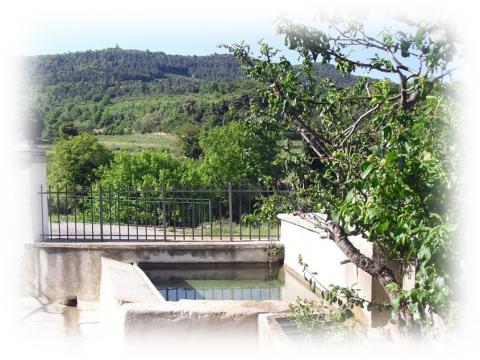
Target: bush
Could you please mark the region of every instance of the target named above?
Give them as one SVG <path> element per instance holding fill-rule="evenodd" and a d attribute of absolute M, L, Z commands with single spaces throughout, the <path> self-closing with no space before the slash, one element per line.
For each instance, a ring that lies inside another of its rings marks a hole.
<path fill-rule="evenodd" d="M 53 148 L 48 154 L 49 159 L 48 168 L 48 182 L 51 187 L 63 189 L 67 187 L 71 189 L 78 188 L 87 187 L 98 178 L 98 169 L 102 166 L 108 165 L 113 156 L 112 152 L 98 142 L 94 135 L 87 134 L 83 134 L 78 136 L 64 138 L 59 140 L 54 144 Z"/>
<path fill-rule="evenodd" d="M 199 142 L 202 129 L 201 125 L 195 124 L 185 124 L 175 130 L 178 140 L 177 144 L 181 149 L 184 155 L 193 159 L 197 159 L 201 156 L 203 152 Z"/>
<path fill-rule="evenodd" d="M 100 181 L 104 187 L 142 189 L 168 187 L 196 187 L 200 185 L 200 177 L 197 164 L 191 160 L 182 160 L 174 159 L 170 153 L 159 151 L 154 152 L 148 151 L 144 151 L 134 153 L 120 152 L 116 154 L 114 159 L 109 167 L 104 167 L 101 172 Z"/>
<path fill-rule="evenodd" d="M 278 149 L 275 136 L 271 132 L 256 129 L 252 130 L 248 124 L 244 122 L 234 121 L 225 126 L 213 128 L 200 136 L 200 145 L 204 153 L 202 165 L 202 173 L 204 177 L 204 181 L 215 186 L 223 186 L 229 182 L 236 184 L 241 183 L 246 184 L 257 184 L 267 178 L 280 179 L 282 174 L 279 166 L 275 163 L 278 153 Z"/>

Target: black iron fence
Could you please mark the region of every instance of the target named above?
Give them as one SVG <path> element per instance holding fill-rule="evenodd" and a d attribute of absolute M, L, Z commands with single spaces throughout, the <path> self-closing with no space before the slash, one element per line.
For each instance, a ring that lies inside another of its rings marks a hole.
<path fill-rule="evenodd" d="M 274 241 L 279 239 L 279 223 L 275 215 L 263 220 L 252 219 L 252 215 L 258 210 L 265 200 L 293 193 L 287 189 L 278 189 L 272 190 L 235 187 L 229 186 L 223 189 L 168 189 L 164 187 L 160 189 L 122 189 L 110 187 L 106 189 L 100 186 L 82 190 L 41 188 L 39 193 L 41 206 L 42 228 L 42 240 L 91 241 L 230 241 Z"/>

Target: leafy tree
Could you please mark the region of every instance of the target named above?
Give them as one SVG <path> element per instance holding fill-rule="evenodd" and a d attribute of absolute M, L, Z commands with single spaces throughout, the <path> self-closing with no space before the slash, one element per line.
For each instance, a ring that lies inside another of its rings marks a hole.
<path fill-rule="evenodd" d="M 97 188 L 101 185 L 106 194 L 112 199 L 112 212 L 116 217 L 116 221 L 130 223 L 159 224 L 163 219 L 159 214 L 161 206 L 157 203 L 162 196 L 164 190 L 188 188 L 199 188 L 201 179 L 197 163 L 191 159 L 174 159 L 169 153 L 159 151 L 155 152 L 144 151 L 134 153 L 122 152 L 116 153 L 114 159 L 109 166 L 103 167 L 100 173 L 100 179 L 96 184 Z M 167 217 L 169 222 L 175 217 L 176 211 L 169 204 Z M 182 197 L 186 195 L 181 192 L 168 192 L 168 198 Z M 98 199 L 95 199 L 94 209 L 99 209 Z M 180 203 L 179 199 L 176 206 Z"/>
<path fill-rule="evenodd" d="M 52 149 L 48 154 L 49 159 L 48 166 L 48 180 L 49 186 L 63 190 L 67 187 L 70 189 L 86 187 L 96 180 L 98 176 L 97 170 L 102 166 L 106 166 L 111 160 L 113 156 L 112 152 L 104 146 L 100 144 L 95 136 L 88 134 L 83 134 L 78 136 L 62 138 L 55 143 Z"/>
<path fill-rule="evenodd" d="M 202 149 L 199 142 L 202 129 L 201 125 L 195 124 L 185 124 L 185 125 L 178 127 L 175 131 L 178 138 L 178 145 L 181 149 L 184 155 L 194 159 L 198 159 L 202 154 Z"/>
<path fill-rule="evenodd" d="M 155 152 L 147 151 L 133 153 L 123 152 L 117 153 L 110 165 L 102 168 L 100 174 L 100 182 L 104 188 L 121 189 L 129 188 L 138 190 L 145 189 L 160 189 L 164 186 L 167 188 L 175 187 L 180 188 L 198 187 L 200 183 L 200 177 L 197 164 L 192 160 L 182 160 L 174 159 L 170 153 L 159 151 Z"/>
<path fill-rule="evenodd" d="M 247 75 L 264 84 L 260 93 L 268 107 L 255 109 L 258 113 L 269 116 L 270 123 L 299 133 L 311 151 L 302 160 L 309 166 L 297 185 L 299 197 L 310 199 L 311 210 L 325 214 L 321 217 L 300 212 L 299 214 L 327 232 L 330 238 L 354 264 L 378 280 L 387 293 L 392 314 L 410 329 L 430 326 L 435 313 L 447 317 L 453 301 L 453 279 L 447 261 L 453 257 L 452 240 L 454 220 L 448 196 L 455 183 L 452 168 L 455 162 L 456 151 L 450 139 L 455 126 L 454 117 L 455 102 L 449 90 L 453 85 L 443 81 L 453 70 L 451 64 L 456 49 L 450 34 L 439 25 L 426 23 L 401 25 L 398 31 L 386 30 L 379 35 L 371 35 L 360 21 L 331 20 L 326 31 L 283 20 L 279 28 L 289 49 L 297 51 L 301 60 L 301 71 L 297 72 L 288 60 L 262 41 L 260 55 L 256 58 L 245 43 L 227 47 L 241 62 Z M 342 88 L 329 81 L 320 81 L 313 75 L 315 61 L 333 64 L 347 75 L 359 68 L 386 77 L 377 81 L 362 79 L 352 88 Z M 373 258 L 362 254 L 349 239 L 349 235 L 361 235 L 374 244 L 381 256 Z M 415 287 L 405 291 L 392 266 L 405 270 L 415 268 Z M 362 60 L 358 53 L 374 54 L 370 59 Z M 388 80 L 396 77 L 398 83 Z"/>
<path fill-rule="evenodd" d="M 277 140 L 274 133 L 259 128 L 255 131 L 245 122 L 233 121 L 226 126 L 214 127 L 200 137 L 200 145 L 203 150 L 202 173 L 205 178 L 204 182 L 216 186 L 224 186 L 229 183 L 236 184 L 257 184 L 268 179 L 280 180 L 281 176 L 281 171 L 275 160 L 278 154 Z"/>

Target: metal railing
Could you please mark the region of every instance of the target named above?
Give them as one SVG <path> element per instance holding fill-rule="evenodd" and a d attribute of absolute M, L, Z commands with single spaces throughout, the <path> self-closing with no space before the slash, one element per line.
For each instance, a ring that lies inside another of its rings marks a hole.
<path fill-rule="evenodd" d="M 124 241 L 274 241 L 279 239 L 279 224 L 277 220 L 261 223 L 249 221 L 247 216 L 253 213 L 265 199 L 275 194 L 292 193 L 286 189 L 267 190 L 263 189 L 233 188 L 230 183 L 226 189 L 168 189 L 164 187 L 160 189 L 122 189 L 109 187 L 105 189 L 100 186 L 82 190 L 41 188 L 39 193 L 41 210 L 42 226 L 41 239 L 47 241 L 101 241 L 105 242 Z"/>

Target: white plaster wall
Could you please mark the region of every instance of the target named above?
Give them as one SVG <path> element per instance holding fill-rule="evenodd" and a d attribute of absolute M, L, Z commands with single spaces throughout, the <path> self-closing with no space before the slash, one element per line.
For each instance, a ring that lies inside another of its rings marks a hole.
<path fill-rule="evenodd" d="M 38 161 L 31 164 L 30 173 L 30 181 L 31 191 L 32 225 L 34 241 L 39 241 L 43 231 L 43 235 L 48 235 L 49 231 L 48 212 L 47 199 L 46 195 L 40 195 L 39 193 L 42 185 L 42 191 L 47 191 L 46 159 L 45 161 Z M 43 213 L 43 219 L 41 218 Z"/>
<path fill-rule="evenodd" d="M 288 302 L 295 302 L 298 296 L 303 299 L 313 300 L 317 300 L 320 293 L 318 288 L 314 294 L 307 285 L 309 284 L 305 282 L 304 279 L 297 274 L 293 275 L 290 272 L 291 270 L 285 267 L 284 276 L 285 286 L 281 290 L 281 300 Z"/>
<path fill-rule="evenodd" d="M 313 231 L 295 224 L 282 220 L 281 227 L 281 235 L 280 240 L 284 247 L 285 254 L 284 263 L 299 274 L 303 276 L 303 265 L 299 265 L 298 258 L 301 254 L 304 263 L 308 264 L 308 267 L 311 272 L 317 272 L 316 278 L 325 286 L 335 284 L 343 286 L 347 286 L 344 267 L 339 263 L 346 259 L 341 251 L 331 240 L 320 238 L 320 233 L 317 231 Z"/>
<path fill-rule="evenodd" d="M 47 160 L 43 150 L 35 147 L 28 147 L 26 146 L 18 151 L 19 160 L 18 167 L 19 178 L 18 179 L 18 187 L 23 189 L 24 196 L 19 200 L 20 208 L 23 209 L 22 215 L 24 224 L 28 224 L 31 226 L 25 226 L 23 231 L 29 232 L 23 235 L 23 242 L 30 241 L 39 241 L 43 229 L 44 234 L 48 234 L 48 209 L 45 195 L 43 205 L 39 193 L 43 185 L 43 191 L 46 191 L 47 181 L 47 175 L 46 170 Z M 42 225 L 42 210 L 44 215 Z"/>
<path fill-rule="evenodd" d="M 300 253 L 304 263 L 308 264 L 308 268 L 312 273 L 316 273 L 315 278 L 328 289 L 329 285 L 353 286 L 359 291 L 359 295 L 369 301 L 374 297 L 372 277 L 350 262 L 341 265 L 347 258 L 334 242 L 327 237 L 324 231 L 315 227 L 310 222 L 292 214 L 281 214 L 277 217 L 281 220 L 280 240 L 284 247 L 284 264 L 290 268 L 303 278 L 303 265 L 299 265 L 298 258 Z M 373 257 L 373 245 L 360 236 L 353 236 L 349 238 L 354 246 L 366 256 Z M 358 312 L 357 317 L 368 325 L 372 324 L 371 313 L 364 309 Z M 307 278 L 311 277 L 307 273 Z"/>

